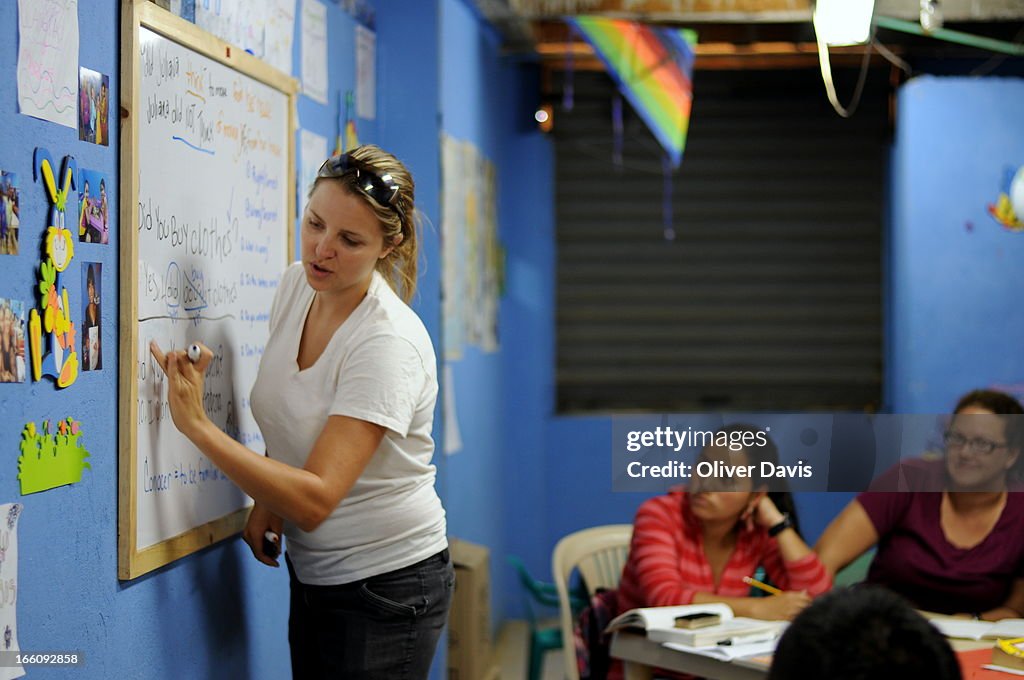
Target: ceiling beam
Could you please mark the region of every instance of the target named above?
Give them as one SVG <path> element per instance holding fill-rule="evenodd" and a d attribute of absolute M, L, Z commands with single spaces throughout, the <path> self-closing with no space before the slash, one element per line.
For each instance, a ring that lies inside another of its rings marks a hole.
<path fill-rule="evenodd" d="M 817 44 L 809 42 L 756 42 L 741 44 L 715 42 L 711 43 L 698 43 L 695 49 L 696 53 L 694 68 L 699 70 L 818 68 Z M 553 70 L 602 71 L 606 69 L 589 44 L 581 42 L 557 42 L 553 43 L 538 43 L 535 48 L 545 68 Z M 838 66 L 859 66 L 863 58 L 864 46 L 832 47 L 830 53 L 832 62 Z M 882 58 L 877 54 L 872 56 L 873 63 L 882 63 Z M 896 53 L 902 51 L 896 46 Z"/>
<path fill-rule="evenodd" d="M 501 34 L 503 46 L 506 50 L 514 52 L 528 52 L 532 50 L 534 45 L 532 25 L 524 16 L 510 6 L 508 0 L 472 0 L 474 5 L 483 17 Z"/>
<path fill-rule="evenodd" d="M 660 23 L 728 22 L 759 23 L 809 21 L 811 16 L 811 0 L 510 0 L 511 6 L 527 19 L 534 20 L 562 18 L 567 15 L 590 14 Z"/>
<path fill-rule="evenodd" d="M 656 23 L 698 23 L 709 22 L 766 23 L 810 21 L 813 8 L 812 0 L 505 0 L 522 18 L 530 20 L 558 19 L 567 15 L 591 14 L 639 20 Z M 1024 19 L 1024 3 L 1019 0 L 939 0 L 944 20 L 948 22 L 1009 21 Z M 919 16 L 920 8 L 919 0 L 876 0 L 875 14 L 916 21 Z"/>

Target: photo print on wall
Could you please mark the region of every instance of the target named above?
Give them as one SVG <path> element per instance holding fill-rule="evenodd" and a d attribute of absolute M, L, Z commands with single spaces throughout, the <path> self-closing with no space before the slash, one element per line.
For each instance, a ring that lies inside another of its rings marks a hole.
<path fill-rule="evenodd" d="M 19 216 L 20 212 L 18 179 L 15 173 L 0 171 L 0 255 L 17 255 L 19 251 L 18 233 L 19 229 Z"/>
<path fill-rule="evenodd" d="M 0 298 L 0 383 L 25 382 L 26 369 L 25 350 L 25 303 L 20 300 Z"/>
<path fill-rule="evenodd" d="M 78 184 L 80 191 L 79 195 L 80 201 L 79 228 L 78 233 L 80 242 L 107 244 L 109 240 L 109 209 L 106 188 L 107 183 L 105 176 L 96 171 L 82 169 Z"/>
<path fill-rule="evenodd" d="M 101 333 L 101 280 L 102 264 L 95 262 L 83 262 L 82 269 L 83 313 L 81 327 L 81 362 L 83 371 L 102 370 Z"/>
<path fill-rule="evenodd" d="M 83 67 L 80 70 L 79 109 L 79 138 L 88 142 L 105 146 L 109 146 L 108 106 L 109 108 L 109 76 Z"/>

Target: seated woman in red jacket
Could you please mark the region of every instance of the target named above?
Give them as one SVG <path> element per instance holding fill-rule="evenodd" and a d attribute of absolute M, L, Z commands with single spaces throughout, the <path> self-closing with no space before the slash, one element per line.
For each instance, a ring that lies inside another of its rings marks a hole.
<path fill-rule="evenodd" d="M 991 621 L 1024 616 L 1024 543 L 1021 539 L 1021 528 L 1024 524 L 1024 487 L 1021 483 L 1024 441 L 1024 408 L 1011 396 L 991 390 L 976 390 L 960 398 L 945 434 L 946 457 L 934 461 L 908 460 L 886 473 L 872 487 L 891 491 L 867 491 L 853 500 L 827 528 L 815 548 L 828 570 L 838 571 L 876 544 L 878 548 L 866 581 L 882 585 L 904 596 L 917 608 L 944 614 L 968 614 Z"/>
<path fill-rule="evenodd" d="M 640 506 L 635 520 L 630 552 L 618 589 L 618 611 L 641 607 L 717 602 L 728 604 L 737 615 L 772 620 L 792 620 L 810 601 L 811 597 L 831 589 L 831 577 L 793 527 L 791 516 L 781 511 L 767 494 L 767 480 L 756 476 L 752 478 L 695 478 L 689 488 L 649 499 Z M 734 442 L 739 432 L 758 436 L 766 443 L 735 450 L 726 447 L 708 446 L 701 452 L 701 461 L 719 461 L 731 465 L 753 465 L 752 471 L 760 472 L 762 461 L 778 463 L 777 448 L 767 435 L 749 426 L 733 425 L 723 429 Z M 763 565 L 771 581 L 784 593 L 770 597 L 749 597 L 750 587 L 742 580 Z M 780 495 L 791 508 L 788 494 Z"/>

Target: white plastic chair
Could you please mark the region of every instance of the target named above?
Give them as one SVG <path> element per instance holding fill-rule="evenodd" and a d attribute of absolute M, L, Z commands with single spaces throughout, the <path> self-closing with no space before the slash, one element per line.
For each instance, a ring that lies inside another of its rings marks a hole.
<path fill-rule="evenodd" d="M 630 523 L 592 527 L 575 532 L 562 538 L 555 547 L 552 558 L 552 571 L 560 605 L 560 622 L 562 633 L 565 676 L 569 680 L 579 680 L 573 632 L 573 615 L 569 598 L 569 585 L 571 573 L 575 569 L 579 571 L 588 589 L 592 594 L 599 588 L 616 589 L 628 555 L 633 527 Z"/>

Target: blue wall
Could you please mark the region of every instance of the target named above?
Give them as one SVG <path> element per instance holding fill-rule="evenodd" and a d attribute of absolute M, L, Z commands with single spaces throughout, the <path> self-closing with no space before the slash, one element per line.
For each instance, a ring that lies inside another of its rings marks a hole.
<path fill-rule="evenodd" d="M 427 219 L 417 308 L 440 351 L 440 131 L 471 142 L 497 166 L 499 227 L 506 254 L 506 288 L 500 309 L 501 350 L 489 355 L 470 347 L 453 367 L 464 449 L 453 457 L 438 456 L 438 486 L 448 512 L 450 533 L 491 547 L 495 622 L 519 613 L 519 591 L 504 556 L 517 553 L 537 577 L 549 578 L 550 551 L 560 536 L 588 525 L 630 521 L 643 495 L 610 493 L 610 418 L 554 415 L 554 163 L 550 139 L 538 133 L 530 118 L 540 91 L 537 67 L 501 55 L 497 38 L 465 0 L 394 0 L 377 13 L 377 121 L 359 121 L 360 139 L 381 144 L 406 161 L 417 180 L 417 201 Z M 229 540 L 125 585 L 116 580 L 118 229 L 110 245 L 78 245 L 75 262 L 102 261 L 104 371 L 82 374 L 71 388 L 57 392 L 50 383 L 0 384 L 0 449 L 8 453 L 6 472 L 0 473 L 0 502 L 19 501 L 26 505 L 19 532 L 19 635 L 22 649 L 83 650 L 88 660 L 81 677 L 288 677 L 286 632 L 287 586 L 285 574 L 257 565 L 239 539 Z M 961 391 L 981 383 L 1024 383 L 1024 357 L 1019 350 L 1024 314 L 1016 300 L 1024 282 L 1024 234 L 1007 233 L 984 212 L 1001 188 L 1004 167 L 1024 165 L 1024 80 L 919 78 L 902 89 L 892 167 L 887 374 L 889 401 L 895 411 L 946 411 Z M 71 153 L 82 167 L 107 174 L 113 224 L 117 221 L 118 137 L 106 148 L 78 141 L 75 131 L 18 114 L 12 77 L 0 89 L 0 170 L 18 173 L 21 193 L 21 255 L 0 257 L 0 296 L 33 303 L 39 242 L 48 209 L 42 187 L 32 181 L 32 149 L 47 146 L 56 160 Z M 93 466 L 78 484 L 21 498 L 15 463 L 23 423 L 69 416 L 81 419 Z M 337 131 L 338 93 L 354 87 L 352 36 L 355 21 L 328 1 L 331 102 L 328 107 L 300 98 L 299 123 L 332 141 Z M 119 97 L 118 0 L 80 0 L 80 64 L 110 75 L 111 103 Z M 850 496 L 843 494 L 807 494 L 798 500 L 806 535 L 813 539 Z M 16 2 L 0 2 L 0 73 L 14 74 L 17 56 Z M 81 317 L 81 278 L 66 279 L 75 321 Z M 31 677 L 63 677 L 60 671 L 32 669 Z M 439 410 L 436 429 L 439 451 L 443 445 Z M 432 677 L 442 677 L 443 650 Z"/>
<path fill-rule="evenodd" d="M 0 385 L 0 447 L 8 461 L 0 475 L 0 502 L 18 501 L 25 505 L 20 523 L 18 613 L 19 640 L 22 650 L 81 650 L 87 662 L 76 674 L 81 677 L 281 678 L 290 676 L 287 641 L 287 574 L 256 563 L 242 541 L 233 538 L 124 585 L 117 580 L 117 485 L 118 157 L 119 46 L 120 4 L 117 0 L 79 0 L 80 64 L 110 76 L 111 144 L 107 148 L 79 141 L 77 131 L 19 114 L 16 103 L 17 2 L 0 2 L 0 72 L 8 75 L 0 89 L 0 170 L 17 173 L 20 184 L 20 255 L 0 257 L 0 296 L 33 304 L 41 234 L 45 228 L 48 205 L 41 185 L 32 182 L 32 154 L 35 146 L 47 147 L 56 161 L 71 153 L 82 167 L 106 174 L 113 236 L 110 245 L 77 244 L 66 284 L 75 323 L 80 323 L 82 291 L 79 262 L 102 262 L 104 371 L 82 373 L 74 385 L 58 392 L 51 382 Z M 388 3 L 388 13 L 377 13 L 378 120 L 357 122 L 361 140 L 380 143 L 404 158 L 417 178 L 417 200 L 430 220 L 437 223 L 439 174 L 437 133 L 438 59 L 437 8 L 431 3 L 408 0 Z M 92 467 L 77 484 L 23 497 L 19 495 L 16 460 L 22 427 L 27 421 L 58 420 L 70 415 L 81 421 Z M 335 3 L 328 2 L 329 106 L 299 97 L 299 124 L 334 141 L 339 113 L 339 92 L 354 88 L 353 19 Z M 423 254 L 429 264 L 416 305 L 436 342 L 440 328 L 438 242 L 428 231 Z M 30 677 L 66 677 L 66 671 L 32 668 Z M 293 55 L 294 75 L 299 76 L 298 17 Z M 444 668 L 443 646 L 434 667 Z M 76 198 L 69 204 L 69 214 L 76 214 Z"/>
<path fill-rule="evenodd" d="M 536 66 L 501 57 L 499 37 L 463 0 L 442 0 L 441 9 L 442 54 L 440 92 L 442 130 L 451 137 L 470 142 L 497 167 L 499 239 L 507 249 L 507 289 L 499 314 L 500 351 L 489 354 L 469 345 L 452 365 L 462 450 L 442 460 L 451 535 L 485 544 L 490 548 L 494 622 L 518 611 L 518 589 L 505 555 L 527 553 L 540 534 L 543 519 L 541 497 L 544 465 L 541 431 L 543 405 L 551 396 L 527 388 L 528 379 L 539 381 L 552 364 L 542 358 L 549 353 L 533 327 L 549 316 L 552 307 L 542 301 L 551 295 L 549 271 L 553 235 L 552 226 L 551 148 L 532 119 L 540 91 Z M 547 565 L 534 562 L 529 566 L 539 575 L 547 574 Z"/>
<path fill-rule="evenodd" d="M 887 382 L 894 412 L 947 413 L 962 392 L 982 385 L 1024 383 L 1024 357 L 1020 340 L 1024 335 L 1024 309 L 1019 301 L 1024 282 L 1024 232 L 1009 233 L 987 214 L 986 206 L 994 203 L 1003 184 L 1005 169 L 1024 167 L 1024 78 L 950 78 L 922 77 L 909 82 L 899 93 L 896 143 L 893 154 L 893 191 L 891 249 L 891 353 L 888 359 Z"/>
<path fill-rule="evenodd" d="M 360 137 L 361 142 L 375 141 L 402 159 L 414 176 L 417 208 L 422 212 L 421 251 L 417 292 L 412 305 L 427 326 L 436 350 L 440 352 L 441 311 L 440 306 L 440 243 L 435 225 L 439 225 L 440 151 L 438 132 L 439 102 L 439 63 L 440 59 L 438 3 L 420 0 L 389 0 L 377 17 L 377 120 L 379 140 Z M 444 443 L 439 399 L 435 414 L 435 462 L 438 466 L 437 489 L 451 520 L 445 471 L 439 460 Z M 447 634 L 440 641 L 431 671 L 431 678 L 445 678 Z"/>

